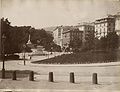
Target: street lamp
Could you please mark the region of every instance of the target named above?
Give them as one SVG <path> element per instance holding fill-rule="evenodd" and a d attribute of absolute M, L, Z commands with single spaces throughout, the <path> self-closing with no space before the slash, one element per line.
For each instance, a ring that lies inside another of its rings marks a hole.
<path fill-rule="evenodd" d="M 23 54 L 24 59 L 23 57 L 24 61 L 24 65 L 26 65 L 25 60 L 25 53 L 26 45 L 24 44 L 23 46 L 24 50 L 23 49 L 24 56 Z"/>
<path fill-rule="evenodd" d="M 2 77 L 4 80 L 5 76 L 5 49 L 4 51 L 5 47 L 4 49 L 5 45 L 4 46 L 6 37 L 3 33 L 2 38 L 2 58 L 3 62 L 2 69 Z"/>
<path fill-rule="evenodd" d="M 53 47 L 51 47 L 51 55 L 53 51 Z"/>

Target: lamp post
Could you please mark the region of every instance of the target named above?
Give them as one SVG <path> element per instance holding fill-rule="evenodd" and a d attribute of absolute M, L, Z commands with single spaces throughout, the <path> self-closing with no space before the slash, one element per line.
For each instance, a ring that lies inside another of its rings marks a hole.
<path fill-rule="evenodd" d="M 48 52 L 48 60 L 49 58 L 49 50 Z"/>
<path fill-rule="evenodd" d="M 23 46 L 24 50 L 23 49 L 24 56 L 23 54 L 24 59 L 23 57 L 24 63 L 24 65 L 26 65 L 25 60 L 25 51 L 26 45 L 24 44 Z"/>
<path fill-rule="evenodd" d="M 5 52 L 4 48 L 5 50 L 4 46 L 6 37 L 3 33 L 2 38 L 2 58 L 3 62 L 2 67 L 2 77 L 4 80 L 5 76 Z"/>
<path fill-rule="evenodd" d="M 53 47 L 51 47 L 51 55 L 53 51 Z"/>

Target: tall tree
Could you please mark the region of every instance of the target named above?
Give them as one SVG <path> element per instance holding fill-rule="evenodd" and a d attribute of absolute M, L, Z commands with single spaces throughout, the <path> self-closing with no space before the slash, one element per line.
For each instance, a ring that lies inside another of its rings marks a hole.
<path fill-rule="evenodd" d="M 31 36 L 31 41 L 34 45 L 35 44 L 39 45 L 44 46 L 45 49 L 48 50 L 50 49 L 52 45 L 51 45 L 53 42 L 53 36 L 49 33 L 48 33 L 43 29 L 38 29 L 32 28 L 30 32 Z"/>
<path fill-rule="evenodd" d="M 74 37 L 74 39 L 70 41 L 69 47 L 73 49 L 77 49 L 76 50 L 81 48 L 82 44 L 82 40 L 78 39 L 80 38 Z"/>
<path fill-rule="evenodd" d="M 97 48 L 97 49 L 106 50 L 114 50 L 118 48 L 119 46 L 119 36 L 115 33 L 117 32 L 112 32 L 108 33 L 105 37 L 101 37 L 100 41 L 98 38 L 97 43 L 98 44 L 95 44 Z"/>
<path fill-rule="evenodd" d="M 119 46 L 119 36 L 115 33 L 117 32 L 112 32 L 108 33 L 108 34 L 106 38 L 107 40 L 107 47 L 109 50 L 113 50 L 118 48 Z"/>
<path fill-rule="evenodd" d="M 10 30 L 11 26 L 9 21 L 7 20 L 9 19 L 6 19 L 2 18 L 1 21 L 1 31 L 2 35 L 1 33 L 2 37 L 4 34 L 5 38 L 5 42 L 3 43 L 3 38 L 2 40 L 2 44 L 5 44 L 4 45 L 4 49 L 5 53 L 8 53 L 10 50 L 9 46 L 10 47 L 9 41 L 10 43 L 10 37 L 9 33 L 10 35 Z"/>
<path fill-rule="evenodd" d="M 103 50 L 107 50 L 107 38 L 105 37 L 101 37 L 100 42 L 99 46 L 100 44 L 100 49 Z"/>
<path fill-rule="evenodd" d="M 86 51 L 94 49 L 95 45 L 95 41 L 97 41 L 97 39 L 95 39 L 94 34 L 94 32 L 89 32 L 87 35 L 86 33 L 85 42 L 83 42 L 83 44 L 82 49 Z"/>
<path fill-rule="evenodd" d="M 30 28 L 30 26 L 23 26 L 19 27 L 15 26 L 16 27 L 11 26 L 9 21 L 7 20 L 9 19 L 6 19 L 2 18 L 1 20 L 1 24 L 2 36 L 4 34 L 6 37 L 4 45 L 6 55 L 7 54 L 12 54 L 21 52 L 22 51 L 21 47 L 22 49 L 23 44 L 26 44 L 28 40 L 28 32 Z"/>

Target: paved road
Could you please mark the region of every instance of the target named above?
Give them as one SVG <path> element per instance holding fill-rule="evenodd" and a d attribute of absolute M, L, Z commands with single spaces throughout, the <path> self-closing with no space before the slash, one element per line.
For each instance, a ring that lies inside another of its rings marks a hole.
<path fill-rule="evenodd" d="M 115 63 L 111 63 L 104 65 L 105 64 L 98 65 L 100 64 L 88 65 L 64 65 L 60 66 L 56 65 L 43 65 L 33 64 L 29 63 L 34 60 L 34 56 L 33 59 L 30 61 L 25 61 L 27 62 L 25 66 L 24 67 L 23 62 L 22 60 L 16 61 L 6 61 L 5 64 L 5 69 L 8 70 L 31 70 L 38 73 L 38 74 L 35 75 L 35 82 L 32 82 L 28 81 L 28 78 L 21 79 L 20 81 L 13 81 L 10 79 L 5 80 L 1 80 L 0 84 L 0 88 L 6 88 L 11 89 L 9 88 L 18 89 L 36 89 L 40 89 L 44 90 L 44 91 L 41 92 L 45 92 L 45 89 L 48 90 L 47 89 L 51 90 L 50 89 L 53 91 L 50 91 L 51 92 L 56 92 L 56 91 L 52 89 L 63 90 L 100 90 L 109 90 L 107 89 L 114 90 L 120 90 L 120 88 L 117 86 L 120 86 L 120 64 L 119 62 Z M 94 72 L 98 73 L 99 85 L 92 85 L 91 82 L 91 76 Z M 74 72 L 75 74 L 75 78 L 76 84 L 73 84 L 69 83 L 69 74 L 70 72 Z M 55 83 L 50 83 L 46 80 L 48 80 L 48 73 L 51 72 L 49 71 L 54 72 L 54 77 Z M 0 69 L 2 69 L 2 62 L 0 62 Z M 43 57 L 37 57 L 43 59 L 45 58 Z M 46 92 L 49 92 L 47 91 Z"/>

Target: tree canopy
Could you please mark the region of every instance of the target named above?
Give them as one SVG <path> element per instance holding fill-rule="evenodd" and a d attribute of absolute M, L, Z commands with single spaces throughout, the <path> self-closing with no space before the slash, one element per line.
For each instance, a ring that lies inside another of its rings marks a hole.
<path fill-rule="evenodd" d="M 114 50 L 118 48 L 119 46 L 119 36 L 115 33 L 117 32 L 112 32 L 108 33 L 105 37 L 101 37 L 101 38 L 95 41 L 95 45 L 96 49 L 103 50 Z"/>
<path fill-rule="evenodd" d="M 26 50 L 26 51 L 30 51 L 28 50 L 31 49 L 25 44 L 27 44 L 29 37 L 30 34 L 30 39 L 33 45 L 34 44 L 44 46 L 44 48 L 49 49 L 50 49 L 51 43 L 53 43 L 53 39 L 52 35 L 48 33 L 43 29 L 37 29 L 33 28 L 30 26 L 11 26 L 9 21 L 7 20 L 9 19 L 6 19 L 2 18 L 1 21 L 1 25 L 2 35 L 4 34 L 6 38 L 4 43 L 5 53 L 7 54 L 11 54 L 18 53 L 22 52 L 24 48 L 23 45 L 26 45 Z"/>

